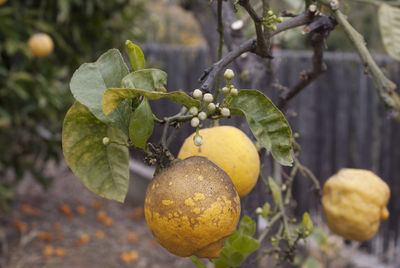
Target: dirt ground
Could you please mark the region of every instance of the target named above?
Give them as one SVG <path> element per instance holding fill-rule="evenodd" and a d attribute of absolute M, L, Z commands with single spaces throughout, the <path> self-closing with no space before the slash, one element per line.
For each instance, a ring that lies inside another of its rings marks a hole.
<path fill-rule="evenodd" d="M 143 214 L 141 199 L 128 200 L 123 204 L 97 197 L 84 187 L 81 183 L 64 164 L 61 169 L 56 168 L 56 178 L 48 191 L 43 191 L 33 180 L 27 179 L 23 181 L 18 190 L 18 198 L 12 205 L 10 214 L 2 213 L 0 217 L 0 267 L 15 268 L 27 267 L 31 268 L 40 267 L 69 267 L 89 268 L 104 267 L 171 267 L 194 267 L 189 258 L 179 258 L 169 253 L 156 243 L 146 224 Z"/>

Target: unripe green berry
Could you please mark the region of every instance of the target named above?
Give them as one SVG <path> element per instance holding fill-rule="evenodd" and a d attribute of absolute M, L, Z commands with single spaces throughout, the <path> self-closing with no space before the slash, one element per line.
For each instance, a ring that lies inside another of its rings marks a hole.
<path fill-rule="evenodd" d="M 238 94 L 238 89 L 234 88 L 232 88 L 230 92 L 232 95 L 233 96 L 237 96 Z"/>
<path fill-rule="evenodd" d="M 191 120 L 191 126 L 194 127 L 198 127 L 200 122 L 199 118 L 197 117 L 193 117 Z"/>
<path fill-rule="evenodd" d="M 195 89 L 193 93 L 193 97 L 196 99 L 201 99 L 203 94 L 202 95 L 202 91 L 198 89 Z"/>
<path fill-rule="evenodd" d="M 227 94 L 229 92 L 229 88 L 228 87 L 224 87 L 220 90 L 225 94 Z"/>
<path fill-rule="evenodd" d="M 108 137 L 104 137 L 102 141 L 104 145 L 109 145 L 110 143 L 110 138 Z"/>
<path fill-rule="evenodd" d="M 215 104 L 211 102 L 212 103 L 209 103 L 207 107 L 207 111 L 212 112 L 214 112 L 216 108 L 216 105 Z"/>
<path fill-rule="evenodd" d="M 207 114 L 205 112 L 201 112 L 198 114 L 198 118 L 202 121 L 206 120 L 207 118 Z"/>
<path fill-rule="evenodd" d="M 229 117 L 230 115 L 230 110 L 227 108 L 225 107 L 221 109 L 221 115 L 224 117 Z"/>
<path fill-rule="evenodd" d="M 211 103 L 213 100 L 213 95 L 209 93 L 208 93 L 204 94 L 204 95 L 203 99 L 205 103 Z"/>
<path fill-rule="evenodd" d="M 196 135 L 194 138 L 194 144 L 197 146 L 201 146 L 204 142 L 201 136 L 200 135 Z"/>
<path fill-rule="evenodd" d="M 233 70 L 229 69 L 226 69 L 225 74 L 224 72 L 224 77 L 225 79 L 230 81 L 231 80 L 234 78 L 234 74 Z"/>
<path fill-rule="evenodd" d="M 189 109 L 189 113 L 194 116 L 196 116 L 198 113 L 198 108 L 194 106 Z"/>

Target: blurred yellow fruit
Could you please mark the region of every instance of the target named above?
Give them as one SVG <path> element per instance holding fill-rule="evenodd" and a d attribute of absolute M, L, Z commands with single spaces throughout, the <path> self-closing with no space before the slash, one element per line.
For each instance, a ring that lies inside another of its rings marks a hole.
<path fill-rule="evenodd" d="M 49 258 L 50 257 L 54 254 L 54 250 L 53 246 L 49 245 L 46 245 L 43 249 L 42 254 L 45 258 Z"/>
<path fill-rule="evenodd" d="M 22 233 L 24 233 L 28 230 L 28 226 L 27 223 L 24 222 L 19 220 L 14 220 L 14 222 L 13 222 L 16 229 Z"/>
<path fill-rule="evenodd" d="M 76 209 L 77 213 L 77 214 L 82 215 L 86 214 L 86 208 L 84 206 L 80 205 L 78 205 Z"/>
<path fill-rule="evenodd" d="M 232 181 L 240 197 L 244 196 L 250 192 L 256 184 L 258 179 L 260 168 L 260 159 L 256 148 L 251 140 L 240 129 L 230 126 L 219 126 L 200 130 L 199 134 L 202 138 L 204 142 L 201 146 L 196 146 L 193 141 L 194 133 L 186 139 L 179 152 L 178 158 L 183 159 L 193 156 L 203 156 L 214 162 L 228 174 Z"/>
<path fill-rule="evenodd" d="M 362 242 L 368 240 L 374 236 L 378 230 L 380 221 L 388 218 L 389 213 L 386 207 L 390 196 L 390 190 L 387 184 L 372 172 L 367 170 L 357 169 L 341 169 L 338 173 L 329 178 L 324 185 L 322 203 L 328 227 L 335 233 L 349 240 L 354 240 Z"/>
<path fill-rule="evenodd" d="M 65 256 L 65 250 L 63 248 L 59 247 L 60 248 L 56 248 L 55 252 L 57 257 L 61 259 L 63 259 Z"/>
<path fill-rule="evenodd" d="M 90 240 L 90 236 L 86 234 L 82 234 L 80 237 L 80 240 L 82 244 L 85 244 L 89 242 Z"/>
<path fill-rule="evenodd" d="M 48 55 L 52 52 L 54 48 L 54 44 L 53 41 L 50 36 L 45 33 L 36 33 L 29 38 L 28 42 L 28 46 L 30 50 L 35 56 L 40 58 Z"/>
<path fill-rule="evenodd" d="M 6 0 L 0 0 L 0 5 L 2 5 L 8 1 Z"/>
<path fill-rule="evenodd" d="M 214 163 L 203 157 L 190 157 L 175 164 L 171 167 L 162 171 L 152 180 L 147 189 L 144 208 L 147 224 L 158 242 L 165 248 L 173 254 L 184 257 L 195 255 L 201 258 L 217 258 L 225 241 L 236 229 L 240 215 L 240 199 L 228 175 Z"/>
<path fill-rule="evenodd" d="M 104 231 L 100 230 L 98 230 L 95 235 L 97 238 L 97 239 L 101 239 L 100 240 L 104 238 L 105 234 L 104 235 Z"/>
<path fill-rule="evenodd" d="M 129 252 L 124 252 L 120 254 L 120 258 L 123 262 L 128 263 L 133 262 L 131 261 L 136 261 L 139 257 L 139 255 L 137 251 L 133 250 Z"/>
<path fill-rule="evenodd" d="M 136 232 L 129 232 L 127 237 L 129 241 L 134 242 L 136 242 L 138 239 L 138 234 L 137 236 Z"/>

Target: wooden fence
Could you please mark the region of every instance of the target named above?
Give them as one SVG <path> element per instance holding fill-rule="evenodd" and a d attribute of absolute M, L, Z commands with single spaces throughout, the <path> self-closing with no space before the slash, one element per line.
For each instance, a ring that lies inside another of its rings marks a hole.
<path fill-rule="evenodd" d="M 300 133 L 299 143 L 303 146 L 300 161 L 312 170 L 321 183 L 342 167 L 348 167 L 370 169 L 383 178 L 391 187 L 391 196 L 388 208 L 391 214 L 390 218 L 382 223 L 378 242 L 371 241 L 381 245 L 381 241 L 385 241 L 385 245 L 396 240 L 400 231 L 400 197 L 396 195 L 400 192 L 400 123 L 390 118 L 377 97 L 372 81 L 364 73 L 364 68 L 355 54 L 339 53 L 325 53 L 324 57 L 328 71 L 291 101 L 288 107 L 288 119 L 294 132 Z M 167 47 L 147 44 L 144 49 L 145 55 L 152 64 L 168 72 L 168 90 L 181 90 L 190 91 L 200 86 L 197 80 L 207 66 L 207 48 Z M 266 79 L 266 86 L 262 90 L 273 99 L 276 95 L 270 85 L 275 82 L 289 87 L 298 81 L 300 72 L 311 68 L 311 53 L 298 51 L 278 51 L 272 63 L 273 71 Z M 310 191 L 311 181 L 299 177 L 295 182 L 294 194 L 297 201 L 296 212 L 299 214 L 307 210 L 320 212 L 320 200 Z M 382 66 L 389 77 L 400 87 L 400 65 L 387 57 L 378 57 L 378 63 Z M 243 201 L 246 207 L 260 206 L 266 199 L 261 181 L 255 193 Z M 193 129 L 185 125 L 179 132 L 172 148 L 172 153 L 177 153 L 183 140 Z M 163 99 L 164 105 L 154 108 L 155 113 L 174 114 L 180 109 L 172 103 Z M 233 124 L 240 125 L 249 133 L 246 123 L 241 120 L 233 119 Z M 267 172 L 271 170 L 271 164 L 267 164 L 265 168 Z M 254 211 L 247 211 L 250 215 Z"/>

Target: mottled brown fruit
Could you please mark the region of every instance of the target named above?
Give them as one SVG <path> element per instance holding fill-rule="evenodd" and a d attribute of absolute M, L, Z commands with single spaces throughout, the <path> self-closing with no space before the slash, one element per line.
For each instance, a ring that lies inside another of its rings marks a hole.
<path fill-rule="evenodd" d="M 195 156 L 178 162 L 171 167 L 162 171 L 152 180 L 147 189 L 145 201 L 145 218 L 150 229 L 158 242 L 165 248 L 173 254 L 184 257 L 195 255 L 201 258 L 217 258 L 227 237 L 235 231 L 240 215 L 240 199 L 229 177 L 222 169 L 206 158 Z"/>

